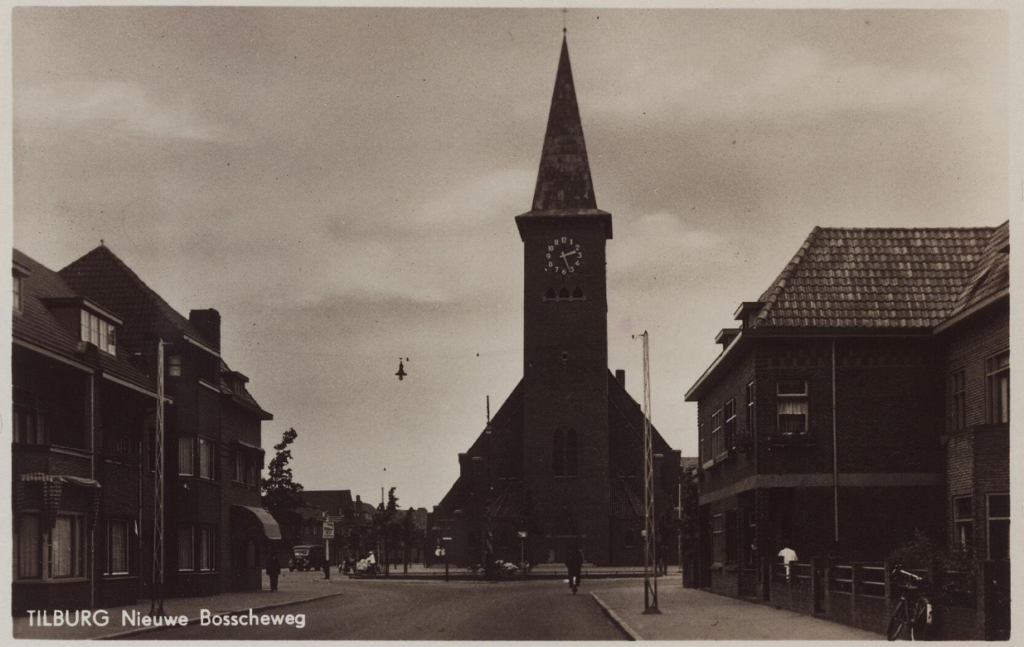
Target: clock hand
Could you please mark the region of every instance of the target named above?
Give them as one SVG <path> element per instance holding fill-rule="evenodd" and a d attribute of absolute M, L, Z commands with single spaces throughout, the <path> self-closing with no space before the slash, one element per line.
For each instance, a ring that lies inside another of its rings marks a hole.
<path fill-rule="evenodd" d="M 561 254 L 560 257 L 564 258 L 570 255 L 577 254 L 577 251 L 573 250 L 574 251 L 566 252 Z"/>
<path fill-rule="evenodd" d="M 568 270 L 571 270 L 567 259 L 565 254 L 562 254 L 562 258 L 565 263 Z"/>

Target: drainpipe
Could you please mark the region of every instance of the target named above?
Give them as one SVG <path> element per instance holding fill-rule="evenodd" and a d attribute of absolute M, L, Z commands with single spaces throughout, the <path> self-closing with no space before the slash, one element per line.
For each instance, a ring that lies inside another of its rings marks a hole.
<path fill-rule="evenodd" d="M 838 549 L 839 539 L 839 494 L 838 471 L 837 433 L 836 394 L 836 362 L 835 349 L 836 343 L 833 337 L 831 346 L 832 390 L 832 429 L 833 451 L 833 478 L 834 500 L 834 529 L 836 546 Z"/>
<path fill-rule="evenodd" d="M 96 478 L 95 432 L 96 414 L 96 380 L 97 372 L 93 371 L 90 377 L 90 477 L 94 482 Z M 94 518 L 90 530 L 90 557 L 89 561 L 90 585 L 90 608 L 96 608 L 96 598 L 95 582 L 96 578 L 95 557 L 96 526 L 99 520 Z"/>

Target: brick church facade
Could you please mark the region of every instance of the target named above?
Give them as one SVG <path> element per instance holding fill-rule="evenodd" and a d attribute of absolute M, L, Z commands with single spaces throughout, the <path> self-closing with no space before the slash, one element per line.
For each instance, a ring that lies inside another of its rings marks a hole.
<path fill-rule="evenodd" d="M 587 561 L 597 565 L 635 565 L 643 562 L 643 412 L 625 390 L 623 373 L 614 376 L 608 371 L 607 296 L 605 245 L 612 237 L 612 215 L 597 208 L 566 42 L 563 42 L 532 208 L 515 219 L 524 248 L 524 377 L 468 451 L 459 455 L 460 477 L 431 515 L 430 529 L 433 545 L 445 545 L 450 562 L 463 565 L 482 564 L 488 556 L 518 562 L 523 555 L 532 563 L 561 562 L 569 549 L 579 545 Z M 676 500 L 681 456 L 653 429 L 657 514 L 668 514 Z M 659 543 L 674 546 L 674 541 L 659 535 Z"/>

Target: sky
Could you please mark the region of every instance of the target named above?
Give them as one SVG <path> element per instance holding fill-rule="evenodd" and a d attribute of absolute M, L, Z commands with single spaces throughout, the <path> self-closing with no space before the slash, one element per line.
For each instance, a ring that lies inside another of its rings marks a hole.
<path fill-rule="evenodd" d="M 513 217 L 530 209 L 561 41 L 564 14 L 558 9 L 20 7 L 12 10 L 14 246 L 56 270 L 104 242 L 179 312 L 214 306 L 222 313 L 222 354 L 231 368 L 250 376 L 249 390 L 275 418 L 262 427 L 268 454 L 285 429 L 295 427 L 293 474 L 308 489 L 348 489 L 372 502 L 393 485 L 402 508 L 436 505 L 459 476 L 457 454 L 467 450 L 486 423 L 485 397 L 494 413 L 522 377 L 522 249 Z M 608 243 L 609 369 L 626 369 L 628 391 L 642 400 L 642 353 L 634 334 L 650 332 L 652 420 L 671 446 L 696 455 L 696 407 L 683 396 L 720 351 L 714 340 L 741 301 L 756 301 L 814 227 L 938 227 L 998 225 L 1008 219 L 1008 22 L 996 11 L 572 10 L 564 18 L 598 207 L 613 214 L 614 238 Z M 408 357 L 405 381 L 395 378 L 399 357 Z"/>

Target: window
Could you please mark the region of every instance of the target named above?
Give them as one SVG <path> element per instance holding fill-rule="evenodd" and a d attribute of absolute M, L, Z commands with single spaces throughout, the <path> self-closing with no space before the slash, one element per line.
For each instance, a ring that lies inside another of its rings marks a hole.
<path fill-rule="evenodd" d="M 81 317 L 81 340 L 96 345 L 99 349 L 111 354 L 116 354 L 115 329 L 114 325 L 83 309 L 80 311 Z"/>
<path fill-rule="evenodd" d="M 167 366 L 168 376 L 175 377 L 181 376 L 182 368 L 182 360 L 180 355 L 172 355 L 168 357 Z"/>
<path fill-rule="evenodd" d="M 1009 559 L 1010 555 L 1010 494 L 995 494 L 987 496 L 988 542 L 988 559 Z"/>
<path fill-rule="evenodd" d="M 12 397 L 12 403 L 14 442 L 28 444 L 48 444 L 48 430 L 46 422 L 47 417 L 42 397 L 23 389 L 14 387 Z"/>
<path fill-rule="evenodd" d="M 16 519 L 15 558 L 17 579 L 41 579 L 43 570 L 42 565 L 43 552 L 42 547 L 43 535 L 41 530 L 40 517 L 35 515 L 24 515 Z"/>
<path fill-rule="evenodd" d="M 23 277 L 16 274 L 13 277 L 13 292 L 12 301 L 13 309 L 18 312 L 22 312 L 22 301 Z"/>
<path fill-rule="evenodd" d="M 194 555 L 193 544 L 194 538 L 192 526 L 183 526 L 178 528 L 178 571 L 194 571 Z"/>
<path fill-rule="evenodd" d="M 545 299 L 548 300 L 556 300 L 557 298 L 556 294 L 553 288 L 548 288 L 545 294 Z"/>
<path fill-rule="evenodd" d="M 952 429 L 957 430 L 965 429 L 965 372 L 961 370 L 951 374 L 950 385 L 950 394 Z"/>
<path fill-rule="evenodd" d="M 720 458 L 725 451 L 724 441 L 722 431 L 722 412 L 719 410 L 712 414 L 711 423 L 712 428 L 711 437 L 712 454 L 711 458 L 715 459 Z"/>
<path fill-rule="evenodd" d="M 711 520 L 712 524 L 711 531 L 712 529 L 712 562 L 718 564 L 723 564 L 725 560 L 725 545 L 723 527 L 723 514 L 713 515 Z"/>
<path fill-rule="evenodd" d="M 624 546 L 627 548 L 634 548 L 634 532 L 630 529 L 626 529 L 624 532 Z"/>
<path fill-rule="evenodd" d="M 51 534 L 51 547 L 50 578 L 59 578 L 84 577 L 85 538 L 84 525 L 84 518 L 79 515 L 58 515 L 55 526 Z"/>
<path fill-rule="evenodd" d="M 565 476 L 565 438 L 561 429 L 556 429 L 553 440 L 553 472 L 554 476 L 559 477 Z"/>
<path fill-rule="evenodd" d="M 807 434 L 809 428 L 808 421 L 808 386 L 806 381 L 778 381 L 777 386 L 777 423 L 778 433 L 786 436 Z"/>
<path fill-rule="evenodd" d="M 726 451 L 735 447 L 736 415 L 735 398 L 728 400 L 724 407 L 725 422 L 724 431 L 724 445 L 723 450 Z"/>
<path fill-rule="evenodd" d="M 248 463 L 249 485 L 259 485 L 259 467 L 254 456 Z"/>
<path fill-rule="evenodd" d="M 954 542 L 960 548 L 965 549 L 969 549 L 973 548 L 973 501 L 971 496 L 953 497 L 953 524 Z"/>
<path fill-rule="evenodd" d="M 213 528 L 198 527 L 199 547 L 199 562 L 198 566 L 200 571 L 211 571 L 215 569 L 215 532 Z"/>
<path fill-rule="evenodd" d="M 1010 389 L 1010 367 L 1009 352 L 1008 350 L 986 359 L 986 367 L 988 418 L 988 423 L 1008 423 L 1010 415 L 1009 401 Z"/>
<path fill-rule="evenodd" d="M 206 479 L 214 480 L 214 472 L 215 446 L 212 440 L 201 437 L 199 439 L 199 477 Z"/>
<path fill-rule="evenodd" d="M 107 525 L 107 560 L 104 575 L 124 575 L 129 573 L 129 522 L 124 520 L 108 520 Z"/>
<path fill-rule="evenodd" d="M 568 477 L 574 477 L 578 476 L 578 439 L 576 430 L 570 429 L 566 436 L 566 458 L 565 475 Z"/>
<path fill-rule="evenodd" d="M 745 537 L 742 546 L 744 556 L 743 563 L 746 568 L 757 568 L 757 550 L 756 546 L 757 536 L 757 520 L 755 508 L 746 508 L 745 513 Z"/>
<path fill-rule="evenodd" d="M 236 449 L 235 456 L 234 482 L 245 483 L 246 479 L 246 457 L 244 451 L 240 449 Z"/>
<path fill-rule="evenodd" d="M 180 436 L 178 439 L 178 474 L 184 476 L 195 476 L 194 465 L 194 438 L 190 436 Z"/>
<path fill-rule="evenodd" d="M 755 414 L 755 383 L 752 381 L 746 385 L 746 402 L 747 414 L 745 427 L 748 439 L 752 439 L 756 433 Z"/>
<path fill-rule="evenodd" d="M 559 292 L 559 299 L 569 299 L 570 295 L 570 294 L 567 288 L 563 287 Z"/>
<path fill-rule="evenodd" d="M 707 468 L 711 466 L 713 457 L 711 451 L 711 442 L 706 430 L 706 426 L 703 420 L 699 420 L 698 424 L 699 448 L 701 459 L 701 463 L 702 467 Z"/>
<path fill-rule="evenodd" d="M 736 510 L 728 510 L 725 514 L 725 564 L 737 564 L 737 559 L 738 531 Z"/>
<path fill-rule="evenodd" d="M 574 290 L 572 294 L 572 298 L 575 299 L 582 299 L 584 298 L 584 294 L 581 288 L 577 286 Z"/>

